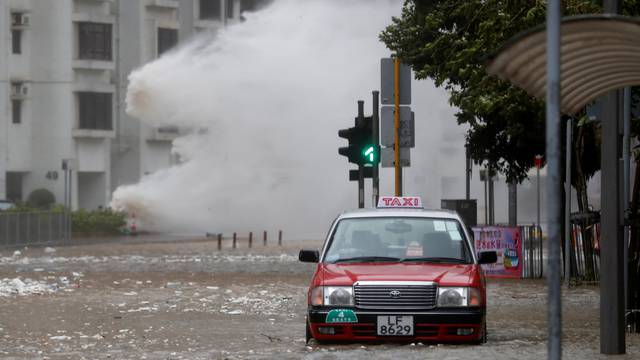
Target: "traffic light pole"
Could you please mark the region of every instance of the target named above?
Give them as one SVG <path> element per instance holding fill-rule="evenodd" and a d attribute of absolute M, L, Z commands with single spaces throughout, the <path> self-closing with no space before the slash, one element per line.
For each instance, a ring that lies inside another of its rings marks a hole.
<path fill-rule="evenodd" d="M 358 208 L 364 208 L 364 168 L 361 164 L 358 167 Z"/>
<path fill-rule="evenodd" d="M 379 156 L 380 141 L 379 140 L 379 93 L 378 91 L 372 91 L 373 97 L 372 102 L 373 106 L 372 119 L 372 133 L 373 143 L 376 148 L 376 152 Z M 377 162 L 375 163 L 372 169 L 372 206 L 376 206 L 378 201 L 379 193 L 379 166 Z"/>
<path fill-rule="evenodd" d="M 358 167 L 358 208 L 364 208 L 364 169 L 363 165 L 359 164 Z M 361 126 L 361 124 L 364 120 L 364 100 L 358 100 L 358 112 L 356 124 L 356 127 Z"/>

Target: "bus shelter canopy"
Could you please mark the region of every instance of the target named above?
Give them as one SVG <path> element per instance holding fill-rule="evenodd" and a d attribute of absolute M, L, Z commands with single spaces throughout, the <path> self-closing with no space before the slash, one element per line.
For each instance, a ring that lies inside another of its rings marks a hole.
<path fill-rule="evenodd" d="M 574 115 L 588 104 L 608 91 L 629 86 L 640 85 L 640 19 L 616 15 L 605 14 L 569 17 L 563 18 L 561 26 L 561 109 L 564 114 Z M 544 100 L 546 93 L 546 28 L 544 24 L 514 36 L 488 62 L 488 72 L 523 89 L 533 96 Z"/>

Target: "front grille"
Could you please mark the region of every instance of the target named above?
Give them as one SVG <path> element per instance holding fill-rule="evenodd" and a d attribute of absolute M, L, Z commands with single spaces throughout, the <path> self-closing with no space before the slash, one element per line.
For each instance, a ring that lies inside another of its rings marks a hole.
<path fill-rule="evenodd" d="M 350 327 L 352 328 L 352 332 L 354 336 L 376 336 L 376 329 L 375 324 L 354 324 Z"/>
<path fill-rule="evenodd" d="M 438 336 L 439 330 L 439 326 L 435 325 L 419 324 L 415 324 L 414 328 L 414 332 L 416 336 L 430 337 L 434 337 Z"/>
<path fill-rule="evenodd" d="M 411 285 L 405 283 L 401 285 L 385 284 L 376 285 L 368 284 L 358 284 L 354 285 L 354 298 L 356 307 L 362 309 L 400 309 L 398 310 L 412 309 L 416 310 L 423 309 L 430 309 L 435 307 L 437 288 L 435 284 L 429 284 Z"/>

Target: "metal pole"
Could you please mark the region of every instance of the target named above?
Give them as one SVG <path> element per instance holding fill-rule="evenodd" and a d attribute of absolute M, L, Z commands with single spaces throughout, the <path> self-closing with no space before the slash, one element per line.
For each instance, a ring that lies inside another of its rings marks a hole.
<path fill-rule="evenodd" d="M 372 136 L 375 148 L 377 158 L 375 164 L 373 164 L 372 173 L 372 207 L 375 207 L 377 204 L 379 196 L 379 159 L 380 153 L 379 130 L 379 91 L 372 91 L 372 105 L 373 109 L 372 118 Z"/>
<path fill-rule="evenodd" d="M 537 226 L 541 226 L 540 206 L 541 202 L 540 191 L 540 167 L 537 167 Z"/>
<path fill-rule="evenodd" d="M 561 331 L 562 327 L 561 308 L 560 249 L 560 225 L 561 219 L 560 202 L 560 142 L 558 134 L 560 129 L 560 36 L 561 10 L 560 0 L 549 0 L 547 7 L 547 40 L 546 65 L 547 69 L 546 112 L 546 146 L 548 170 L 547 179 L 548 227 L 548 239 L 549 253 L 548 264 L 549 268 L 548 279 L 548 357 L 551 360 L 561 360 Z"/>
<path fill-rule="evenodd" d="M 395 196 L 402 196 L 402 190 L 400 161 L 399 132 L 399 77 L 400 61 L 397 57 L 394 60 L 394 105 L 395 103 L 394 112 L 394 157 L 395 179 Z"/>
<path fill-rule="evenodd" d="M 364 168 L 361 164 L 358 167 L 358 208 L 364 208 Z"/>
<path fill-rule="evenodd" d="M 252 248 L 253 237 L 253 233 L 251 231 L 249 234 L 248 247 L 251 248 Z"/>
<path fill-rule="evenodd" d="M 72 206 L 73 208 L 72 202 L 73 196 L 72 198 L 73 186 L 73 171 L 71 168 L 69 171 L 69 190 L 68 194 L 69 198 L 69 208 L 68 227 L 67 232 L 68 236 L 67 240 L 69 244 L 70 243 L 72 235 L 72 216 L 71 218 L 72 210 Z"/>
<path fill-rule="evenodd" d="M 63 161 L 64 181 L 64 225 L 62 229 L 63 239 L 64 242 L 66 242 L 68 234 L 67 235 L 67 230 L 68 226 L 67 226 L 69 210 L 68 195 L 68 180 L 69 176 L 67 168 L 67 165 L 65 161 Z"/>
<path fill-rule="evenodd" d="M 624 165 L 623 166 L 623 207 L 625 224 L 627 224 L 629 208 L 630 194 L 630 130 L 631 96 L 631 89 L 627 86 L 624 90 L 624 102 L 623 145 L 622 153 Z M 624 226 L 624 261 L 624 286 L 625 310 L 628 309 L 628 290 L 629 286 L 628 279 L 628 268 L 629 232 L 629 226 Z"/>
<path fill-rule="evenodd" d="M 484 197 L 485 217 L 485 225 L 489 225 L 488 216 L 488 202 L 487 204 L 488 198 L 488 181 L 487 176 L 489 175 L 486 175 L 484 181 Z M 485 173 L 488 174 L 488 173 L 489 172 Z"/>
<path fill-rule="evenodd" d="M 237 235 L 234 231 L 233 236 L 232 248 L 235 249 L 236 249 Z"/>
<path fill-rule="evenodd" d="M 566 177 L 565 186 L 565 233 L 564 274 L 565 286 L 568 288 L 570 284 L 571 270 L 570 264 L 571 254 L 570 240 L 571 230 L 570 218 L 571 206 L 571 166 L 572 168 L 571 157 L 572 131 L 572 121 L 570 118 L 566 124 L 566 144 L 565 179 Z"/>
<path fill-rule="evenodd" d="M 358 208 L 364 208 L 364 170 L 362 165 L 358 165 Z M 364 119 L 364 101 L 360 100 L 357 102 L 358 106 L 358 113 L 356 123 L 356 127 L 362 126 Z"/>
<path fill-rule="evenodd" d="M 614 90 L 607 93 L 604 97 L 602 116 L 601 195 L 602 201 L 601 206 L 600 287 L 601 294 L 600 305 L 600 351 L 604 354 L 625 354 L 624 293 L 624 262 L 622 210 L 620 204 L 622 192 L 621 173 L 620 169 L 622 117 L 620 113 L 621 100 L 621 91 Z M 604 13 L 619 14 L 621 9 L 619 0 L 603 0 Z"/>
<path fill-rule="evenodd" d="M 17 213 L 16 216 L 16 243 L 20 243 L 20 219 L 21 221 L 20 213 Z"/>
<path fill-rule="evenodd" d="M 494 209 L 495 205 L 494 200 L 494 186 L 493 175 L 491 171 L 488 171 L 488 184 L 489 206 L 489 224 L 491 225 L 495 225 L 495 214 Z"/>
<path fill-rule="evenodd" d="M 472 167 L 471 163 L 471 159 L 470 157 L 468 148 L 465 146 L 466 164 L 465 169 L 466 181 L 465 186 L 466 184 L 466 200 L 470 200 L 470 183 Z"/>
<path fill-rule="evenodd" d="M 518 225 L 517 218 L 517 182 L 513 181 L 513 182 L 508 183 L 508 190 L 509 222 L 509 226 L 514 226 L 514 227 Z"/>
<path fill-rule="evenodd" d="M 26 237 L 28 242 L 33 243 L 35 242 L 33 241 L 31 241 L 31 228 L 30 230 L 31 223 L 31 219 L 32 213 L 27 213 L 26 216 Z"/>

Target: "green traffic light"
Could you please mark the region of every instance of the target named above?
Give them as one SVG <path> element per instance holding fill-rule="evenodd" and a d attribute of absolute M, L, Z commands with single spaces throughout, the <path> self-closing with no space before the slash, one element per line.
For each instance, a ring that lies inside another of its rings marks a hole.
<path fill-rule="evenodd" d="M 364 149 L 363 154 L 365 158 L 365 162 L 366 161 L 369 163 L 374 163 L 375 161 L 375 147 L 371 145 L 364 147 Z"/>

